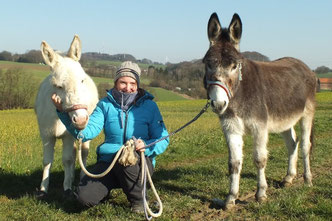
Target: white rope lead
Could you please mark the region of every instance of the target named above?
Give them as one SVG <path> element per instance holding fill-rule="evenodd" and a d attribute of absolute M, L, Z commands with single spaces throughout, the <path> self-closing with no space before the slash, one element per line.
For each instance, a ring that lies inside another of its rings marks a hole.
<path fill-rule="evenodd" d="M 79 162 L 80 166 L 84 173 L 90 177 L 95 178 L 99 178 L 103 177 L 111 171 L 111 170 L 114 166 L 118 159 L 124 148 L 124 146 L 121 147 L 114 158 L 114 159 L 108 168 L 103 172 L 99 174 L 93 174 L 88 171 L 85 166 L 82 159 L 82 142 L 82 138 L 81 138 L 77 141 L 79 142 L 78 149 L 78 154 Z"/>
<path fill-rule="evenodd" d="M 144 152 L 141 152 L 141 158 L 142 164 L 141 168 L 143 189 L 142 192 L 144 208 L 145 216 L 147 220 L 151 220 L 153 216 L 154 217 L 158 217 L 162 214 L 163 208 L 162 203 L 153 183 L 152 179 L 145 161 L 145 157 Z M 119 158 L 120 157 L 119 161 L 128 163 L 121 163 L 125 166 L 128 165 L 132 165 L 136 164 L 136 161 L 132 159 L 131 153 L 134 151 L 129 151 L 128 145 L 129 146 L 135 145 L 136 140 L 135 136 L 134 138 L 126 142 L 126 144 L 121 147 L 114 158 L 111 164 L 103 173 L 99 174 L 93 174 L 87 171 L 83 163 L 81 151 L 82 145 L 83 136 L 81 134 L 79 137 L 78 153 L 79 157 L 79 163 L 84 173 L 89 176 L 93 178 L 100 178 L 106 175 L 113 167 Z M 146 198 L 146 180 L 147 176 L 149 181 L 151 188 L 157 200 L 159 205 L 159 209 L 158 213 L 153 213 L 149 207 Z M 206 104 L 200 112 L 190 121 L 168 135 L 150 144 L 145 146 L 144 148 L 147 148 L 177 133 L 195 121 L 206 111 L 210 105 L 209 99 Z M 125 155 L 128 160 L 120 159 Z M 121 156 L 119 155 L 124 152 Z"/>
<path fill-rule="evenodd" d="M 141 152 L 141 169 L 142 179 L 141 177 L 143 188 L 142 193 L 143 199 L 144 211 L 146 219 L 150 220 L 154 217 L 159 217 L 162 213 L 163 208 L 162 203 L 154 185 L 149 171 L 146 163 L 145 158 L 144 152 Z M 128 163 L 127 160 L 131 158 L 130 154 L 131 152 L 129 146 L 135 145 L 136 140 L 133 136 L 133 140 L 128 142 L 120 148 L 109 167 L 103 172 L 99 174 L 93 174 L 88 171 L 83 163 L 82 156 L 82 137 L 78 141 L 79 145 L 78 146 L 78 153 L 79 163 L 81 168 L 86 175 L 93 178 L 100 178 L 104 176 L 109 173 L 119 159 L 123 165 L 133 165 L 135 161 Z M 150 208 L 147 202 L 146 197 L 146 181 L 147 177 L 150 184 L 152 190 L 157 200 L 159 205 L 159 209 L 158 213 L 154 213 Z M 126 159 L 122 159 L 123 155 Z M 124 154 L 121 153 L 124 152 Z"/>
<path fill-rule="evenodd" d="M 144 209 L 145 216 L 147 220 L 151 220 L 154 217 L 159 217 L 162 213 L 163 209 L 163 205 L 157 192 L 152 180 L 148 167 L 145 161 L 145 159 L 144 152 L 141 152 L 142 173 L 143 187 L 142 193 L 143 197 Z M 146 199 L 146 194 L 147 196 L 146 189 L 146 182 L 147 176 L 152 190 L 157 200 L 159 208 L 159 211 L 156 213 L 153 212 L 150 208 Z"/>

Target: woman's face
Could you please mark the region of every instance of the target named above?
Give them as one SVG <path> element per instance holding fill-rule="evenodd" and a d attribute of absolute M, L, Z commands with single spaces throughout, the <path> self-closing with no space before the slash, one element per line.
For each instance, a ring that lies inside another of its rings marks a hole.
<path fill-rule="evenodd" d="M 137 84 L 136 80 L 130 77 L 126 76 L 122 77 L 121 77 L 116 81 L 115 88 L 119 91 L 126 93 L 132 93 L 136 92 L 138 88 L 137 89 Z"/>

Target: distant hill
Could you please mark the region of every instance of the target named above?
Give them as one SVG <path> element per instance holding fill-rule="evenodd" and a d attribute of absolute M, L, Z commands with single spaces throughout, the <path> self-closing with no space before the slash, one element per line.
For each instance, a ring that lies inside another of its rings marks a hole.
<path fill-rule="evenodd" d="M 266 56 L 254 51 L 255 52 L 246 51 L 241 53 L 243 54 L 242 55 L 246 58 L 251 60 L 260 61 L 270 61 L 270 59 Z"/>
<path fill-rule="evenodd" d="M 139 63 L 152 65 L 155 64 L 162 64 L 158 62 L 153 62 L 152 60 L 145 58 L 141 59 L 136 59 L 133 55 L 129 54 L 116 54 L 112 55 L 104 53 L 92 52 L 85 52 L 87 53 L 82 53 L 81 59 L 85 61 L 95 61 L 99 60 L 108 61 L 117 61 L 121 62 L 126 61 L 131 61 Z"/>
<path fill-rule="evenodd" d="M 104 53 L 92 52 L 85 52 L 87 53 L 82 53 L 81 59 L 90 60 L 100 60 L 117 61 L 136 61 L 136 58 L 133 56 L 129 54 L 118 54 L 112 55 Z"/>
<path fill-rule="evenodd" d="M 202 78 L 204 75 L 204 65 L 202 61 L 202 59 L 197 59 L 190 61 L 186 61 L 178 63 L 171 63 L 167 64 L 167 69 L 171 75 L 178 75 L 175 80 L 181 79 L 183 75 L 190 75 L 191 78 Z M 247 52 L 242 52 L 242 55 L 246 58 L 251 60 L 260 61 L 271 61 L 268 57 L 257 52 L 253 52 L 245 51 Z"/>
<path fill-rule="evenodd" d="M 203 86 L 202 80 L 204 76 L 205 72 L 205 68 L 202 59 L 194 59 L 196 60 L 182 62 L 174 64 L 168 63 L 165 70 L 159 71 L 152 81 L 152 85 L 168 89 L 169 90 L 178 91 L 186 94 L 192 97 L 197 98 L 206 98 L 206 92 Z M 242 52 L 243 56 L 248 59 L 252 60 L 261 61 L 269 61 L 269 58 L 257 52 Z"/>

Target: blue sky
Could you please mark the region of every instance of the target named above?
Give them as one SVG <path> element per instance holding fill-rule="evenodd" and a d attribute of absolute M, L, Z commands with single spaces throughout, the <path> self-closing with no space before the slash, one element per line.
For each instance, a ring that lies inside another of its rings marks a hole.
<path fill-rule="evenodd" d="M 227 27 L 234 13 L 238 13 L 241 18 L 243 26 L 243 31 L 241 43 L 241 51 L 257 51 L 267 56 L 272 60 L 286 56 L 291 56 L 301 59 L 313 69 L 323 65 L 332 68 L 332 0 L 278 0 L 273 1 L 263 0 L 241 0 L 235 1 L 213 0 L 142 0 L 138 1 L 130 0 L 124 1 L 102 0 L 91 1 L 85 0 L 32 0 L 28 1 L 20 0 L 0 0 L 0 51 L 6 50 L 13 53 L 24 53 L 32 49 L 38 49 L 42 40 L 46 41 L 54 48 L 61 51 L 67 51 L 74 34 L 78 34 L 82 41 L 82 52 L 98 52 L 111 54 L 128 53 L 139 59 L 147 58 L 154 61 L 175 63 L 203 57 L 209 45 L 207 37 L 207 23 L 210 15 L 216 11 L 223 27 Z"/>

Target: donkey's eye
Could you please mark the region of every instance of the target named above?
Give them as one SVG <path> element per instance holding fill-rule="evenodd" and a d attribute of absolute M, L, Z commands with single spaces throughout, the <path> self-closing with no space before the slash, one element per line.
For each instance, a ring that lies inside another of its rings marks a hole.
<path fill-rule="evenodd" d="M 233 63 L 232 70 L 234 70 L 238 67 L 236 66 L 238 65 L 234 64 Z"/>
<path fill-rule="evenodd" d="M 84 83 L 85 79 L 83 79 L 82 78 L 81 83 Z"/>
<path fill-rule="evenodd" d="M 56 88 L 58 89 L 62 89 L 63 87 L 59 85 L 55 85 Z"/>

